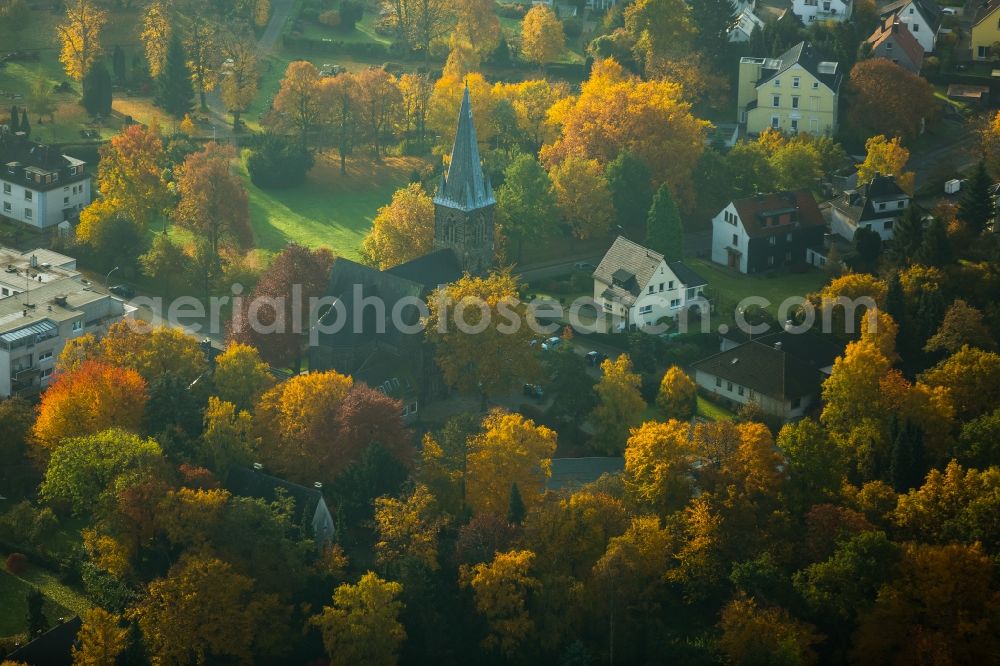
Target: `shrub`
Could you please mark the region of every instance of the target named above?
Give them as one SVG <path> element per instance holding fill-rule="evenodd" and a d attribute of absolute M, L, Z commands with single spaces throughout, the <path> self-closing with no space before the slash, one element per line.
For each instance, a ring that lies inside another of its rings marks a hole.
<path fill-rule="evenodd" d="M 569 17 L 563 21 L 563 27 L 566 38 L 576 38 L 580 37 L 583 31 L 583 24 L 581 19 L 577 17 Z"/>
<path fill-rule="evenodd" d="M 6 570 L 13 574 L 18 575 L 26 571 L 29 565 L 27 556 L 22 553 L 16 552 L 7 556 L 5 563 Z"/>
<path fill-rule="evenodd" d="M 314 162 L 312 154 L 286 138 L 271 134 L 265 134 L 251 150 L 247 162 L 247 167 L 252 183 L 263 189 L 289 187 L 301 184 Z"/>
<path fill-rule="evenodd" d="M 331 27 L 336 27 L 340 25 L 342 20 L 341 17 L 341 13 L 335 10 L 329 10 L 319 14 L 318 19 L 319 23 Z"/>
<path fill-rule="evenodd" d="M 343 0 L 340 7 L 341 30 L 350 31 L 354 30 L 356 23 L 362 19 L 364 11 L 364 4 L 358 0 Z"/>

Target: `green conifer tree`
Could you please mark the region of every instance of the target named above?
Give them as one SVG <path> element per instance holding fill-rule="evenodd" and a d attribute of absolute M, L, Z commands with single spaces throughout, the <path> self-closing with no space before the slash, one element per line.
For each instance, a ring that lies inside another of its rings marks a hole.
<path fill-rule="evenodd" d="M 662 254 L 669 261 L 675 261 L 683 258 L 683 247 L 684 237 L 680 214 L 667 186 L 663 184 L 656 193 L 647 218 L 646 246 Z"/>

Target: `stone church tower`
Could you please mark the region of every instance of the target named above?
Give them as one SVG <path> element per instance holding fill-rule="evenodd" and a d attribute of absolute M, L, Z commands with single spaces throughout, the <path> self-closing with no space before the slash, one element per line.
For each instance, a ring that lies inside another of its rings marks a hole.
<path fill-rule="evenodd" d="M 496 202 L 489 178 L 483 174 L 471 108 L 469 89 L 466 85 L 460 109 L 457 132 L 448 172 L 442 179 L 434 198 L 435 210 L 434 249 L 452 248 L 462 270 L 474 275 L 484 274 L 494 266 L 494 213 Z"/>

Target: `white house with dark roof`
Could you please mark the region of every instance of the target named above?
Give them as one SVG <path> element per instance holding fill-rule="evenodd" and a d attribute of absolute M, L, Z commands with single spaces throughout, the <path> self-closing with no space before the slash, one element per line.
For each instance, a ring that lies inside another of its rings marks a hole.
<path fill-rule="evenodd" d="M 849 20 L 853 12 L 853 0 L 793 0 L 792 7 L 792 12 L 801 19 L 804 24 L 808 25 L 814 22 L 841 22 Z"/>
<path fill-rule="evenodd" d="M 640 328 L 653 325 L 665 318 L 674 318 L 691 307 L 708 308 L 709 304 L 702 293 L 707 281 L 680 261 L 668 261 L 659 253 L 619 236 L 604 256 L 594 273 L 594 298 L 605 313 L 620 319 L 630 327 Z"/>
<path fill-rule="evenodd" d="M 937 37 L 941 24 L 942 13 L 940 7 L 932 0 L 898 0 L 882 7 L 880 14 L 880 20 L 884 21 L 894 15 L 900 22 L 904 24 L 926 53 L 930 53 L 935 50 Z"/>
<path fill-rule="evenodd" d="M 893 176 L 876 175 L 870 182 L 857 189 L 847 190 L 830 202 L 830 220 L 832 232 L 849 241 L 853 241 L 859 227 L 878 233 L 883 241 L 892 240 L 894 223 L 910 204 L 912 198 L 898 186 Z"/>
<path fill-rule="evenodd" d="M 91 201 L 91 178 L 83 161 L 61 154 L 58 150 L 30 141 L 22 135 L 3 132 L 0 136 L 0 215 L 40 229 L 49 228 L 78 218 L 80 213 Z"/>

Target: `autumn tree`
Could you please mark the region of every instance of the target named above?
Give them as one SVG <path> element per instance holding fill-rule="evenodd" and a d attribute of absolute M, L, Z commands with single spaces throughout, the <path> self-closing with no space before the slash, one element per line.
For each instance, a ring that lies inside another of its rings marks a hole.
<path fill-rule="evenodd" d="M 342 583 L 334 592 L 332 606 L 324 606 L 321 613 L 310 618 L 310 623 L 318 627 L 322 635 L 325 648 L 333 666 L 352 666 L 356 664 L 371 664 L 375 666 L 392 666 L 397 663 L 399 649 L 406 637 L 406 631 L 398 619 L 404 605 L 398 600 L 403 588 L 398 582 L 386 581 L 369 571 L 360 578 L 357 584 Z"/>
<path fill-rule="evenodd" d="M 210 281 L 219 275 L 222 260 L 220 254 L 224 248 L 245 249 L 253 243 L 249 219 L 249 205 L 246 191 L 241 180 L 231 172 L 230 162 L 232 155 L 231 150 L 213 142 L 205 145 L 202 150 L 189 154 L 176 173 L 177 192 L 181 196 L 172 217 L 177 223 L 195 233 L 201 246 L 203 259 L 199 268 L 203 274 L 207 291 Z"/>
<path fill-rule="evenodd" d="M 938 107 L 932 86 L 925 80 L 885 58 L 873 58 L 858 61 L 851 70 L 849 88 L 854 95 L 850 111 L 852 123 L 857 127 L 868 131 L 870 135 L 879 134 L 909 138 L 917 137 L 922 131 L 925 122 L 932 120 L 937 114 Z"/>
<path fill-rule="evenodd" d="M 955 407 L 957 417 L 964 421 L 978 416 L 994 409 L 1000 404 L 1000 357 L 997 353 L 967 346 L 964 347 L 922 374 L 921 380 L 929 386 L 946 388 L 950 403 Z"/>
<path fill-rule="evenodd" d="M 342 175 L 347 173 L 346 161 L 358 139 L 359 132 L 358 127 L 361 121 L 361 93 L 356 76 L 345 73 L 338 76 L 325 78 L 322 82 L 321 92 L 326 106 L 326 113 L 323 119 L 325 130 L 338 151 L 340 159 L 340 171 Z M 414 94 L 409 87 L 413 81 L 405 77 L 414 75 L 404 75 L 400 83 L 407 82 L 401 87 L 404 109 L 409 110 L 408 104 L 416 103 L 409 95 Z"/>
<path fill-rule="evenodd" d="M 408 6 L 407 14 L 410 37 L 410 43 L 423 53 L 425 65 L 430 62 L 431 52 L 431 45 L 437 40 L 444 37 L 453 28 L 454 3 L 443 0 L 390 0 L 402 2 Z"/>
<path fill-rule="evenodd" d="M 514 550 L 507 552 L 497 553 L 491 562 L 478 564 L 473 567 L 464 566 L 460 571 L 461 584 L 472 589 L 477 610 L 488 622 L 491 631 L 481 644 L 488 649 L 498 649 L 509 658 L 515 656 L 534 630 L 534 622 L 528 611 L 529 595 L 541 585 L 538 580 L 530 574 L 535 553 L 525 550 Z"/>
<path fill-rule="evenodd" d="M 212 378 L 219 399 L 230 402 L 242 409 L 249 409 L 254 405 L 256 400 L 274 381 L 268 366 L 261 358 L 256 349 L 248 345 L 235 342 L 228 345 L 223 353 L 216 358 Z"/>
<path fill-rule="evenodd" d="M 694 416 L 697 408 L 697 387 L 690 377 L 677 366 L 671 366 L 664 375 L 661 381 L 656 403 L 661 412 L 669 419 L 687 420 Z"/>
<path fill-rule="evenodd" d="M 111 613 L 100 607 L 94 607 L 81 614 L 82 623 L 76 641 L 72 648 L 73 664 L 77 666 L 105 666 L 116 663 L 117 658 L 129 646 L 129 630 L 120 625 L 121 617 Z"/>
<path fill-rule="evenodd" d="M 826 432 L 813 419 L 804 419 L 798 422 L 784 425 L 778 435 L 776 444 L 787 462 L 789 473 L 788 490 L 790 502 L 795 510 L 804 511 L 815 504 L 835 499 L 840 492 L 846 472 L 846 467 L 842 452 L 829 438 Z"/>
<path fill-rule="evenodd" d="M 58 25 L 57 30 L 61 45 L 61 49 L 59 58 L 68 77 L 81 82 L 101 54 L 102 50 L 100 35 L 107 21 L 108 13 L 89 0 L 72 0 L 66 4 L 66 21 Z"/>
<path fill-rule="evenodd" d="M 43 118 L 48 117 L 50 123 L 54 122 L 54 114 L 57 108 L 57 104 L 52 93 L 52 86 L 45 77 L 39 76 L 33 81 L 28 98 L 29 107 L 34 114 L 38 117 L 40 124 Z"/>
<path fill-rule="evenodd" d="M 276 367 L 292 366 L 296 371 L 300 368 L 304 343 L 303 333 L 307 331 L 318 313 L 310 312 L 312 300 L 322 296 L 326 288 L 333 260 L 332 254 L 326 249 L 311 250 L 294 243 L 286 246 L 260 278 L 251 293 L 244 300 L 230 332 L 230 339 L 256 348 L 264 361 Z"/>
<path fill-rule="evenodd" d="M 624 15 L 624 30 L 633 45 L 633 51 L 648 73 L 656 71 L 662 66 L 664 61 L 678 57 L 690 48 L 697 31 L 691 20 L 691 12 L 688 5 L 681 0 L 639 0 L 626 8 Z"/>
<path fill-rule="evenodd" d="M 657 185 L 665 181 L 683 210 L 693 201 L 694 191 L 692 177 L 703 149 L 703 136 L 708 123 L 693 117 L 689 103 L 684 100 L 682 87 L 665 79 L 643 81 L 629 74 L 613 60 L 602 60 L 595 63 L 589 79 L 583 85 L 578 96 L 568 98 L 553 108 L 549 119 L 560 128 L 559 138 L 542 148 L 541 159 L 549 168 L 572 154 L 595 159 L 607 165 L 624 149 L 633 153 L 649 168 L 652 181 Z M 614 109 L 629 108 L 629 114 L 623 115 Z"/>
<path fill-rule="evenodd" d="M 895 176 L 898 186 L 908 192 L 912 192 L 915 174 L 904 170 L 910 156 L 909 150 L 903 146 L 898 136 L 890 140 L 881 134 L 868 138 L 865 143 L 866 153 L 865 160 L 857 166 L 858 170 L 857 177 L 859 185 L 863 183 L 869 183 L 876 174 Z M 912 206 L 909 210 L 915 210 Z"/>
<path fill-rule="evenodd" d="M 426 131 L 426 126 L 430 100 L 434 87 L 429 77 L 423 73 L 404 73 L 399 78 L 398 82 L 402 98 L 402 106 L 404 134 L 407 138 L 413 137 L 418 141 L 423 141 Z"/>
<path fill-rule="evenodd" d="M 135 432 L 141 424 L 147 398 L 146 383 L 135 370 L 117 368 L 98 361 L 85 361 L 75 370 L 60 373 L 43 395 L 33 429 L 34 440 L 46 451 L 55 450 L 63 439 L 97 433 L 112 427 L 118 427 Z"/>
<path fill-rule="evenodd" d="M 297 133 L 303 149 L 309 149 L 311 133 L 319 127 L 324 112 L 319 71 L 313 64 L 307 61 L 293 61 L 288 65 L 272 107 L 279 114 L 275 123 Z"/>
<path fill-rule="evenodd" d="M 75 514 L 80 515 L 94 510 L 100 500 L 107 500 L 103 495 L 108 489 L 116 492 L 121 489 L 123 475 L 138 477 L 153 470 L 162 459 L 161 447 L 152 439 L 143 439 L 132 433 L 117 428 L 113 428 L 91 435 L 64 439 L 53 451 L 39 492 L 46 500 L 69 505 Z"/>
<path fill-rule="evenodd" d="M 469 439 L 465 473 L 466 499 L 473 512 L 505 515 L 509 506 L 511 488 L 516 483 L 524 503 L 529 509 L 539 502 L 546 482 L 551 473 L 550 460 L 556 449 L 556 433 L 517 414 L 494 410 L 483 420 L 481 432 Z"/>
<path fill-rule="evenodd" d="M 746 665 L 779 661 L 783 663 L 807 664 L 817 662 L 817 656 L 813 648 L 822 638 L 813 627 L 795 619 L 784 609 L 776 607 L 760 607 L 754 598 L 736 598 L 723 608 L 720 625 L 722 633 L 718 644 L 730 663 Z"/>
<path fill-rule="evenodd" d="M 232 114 L 234 130 L 239 128 L 241 114 L 247 110 L 257 95 L 259 77 L 256 44 L 251 34 L 246 31 L 236 30 L 222 35 L 219 47 L 226 60 L 226 69 L 219 74 L 220 82 L 219 86 L 221 99 L 227 111 Z"/>
<path fill-rule="evenodd" d="M 379 565 L 393 571 L 405 561 L 418 563 L 430 571 L 438 570 L 438 535 L 444 523 L 438 512 L 435 499 L 426 486 L 417 485 L 409 496 L 402 500 L 386 497 L 375 499 L 375 523 L 378 539 L 374 546 Z"/>
<path fill-rule="evenodd" d="M 593 441 L 597 448 L 610 454 L 623 450 L 630 428 L 639 424 L 641 416 L 646 404 L 640 392 L 641 380 L 639 374 L 632 371 L 632 365 L 628 355 L 622 354 L 616 360 L 605 359 L 601 365 L 602 375 L 595 389 L 599 397 L 599 403 L 590 417 L 597 430 Z"/>
<path fill-rule="evenodd" d="M 427 337 L 436 347 L 435 357 L 446 382 L 461 391 L 486 397 L 507 391 L 521 384 L 525 377 L 532 377 L 538 373 L 538 360 L 529 343 L 533 333 L 524 318 L 523 307 L 518 298 L 517 281 L 508 271 L 481 277 L 466 276 L 435 291 L 428 300 L 429 314 L 425 329 Z"/>
<path fill-rule="evenodd" d="M 357 83 L 357 112 L 358 125 L 363 136 L 367 139 L 376 160 L 381 160 L 383 146 L 391 140 L 393 128 L 397 125 L 402 111 L 402 96 L 396 78 L 379 68 L 369 68 L 355 75 Z"/>
<path fill-rule="evenodd" d="M 427 254 L 432 248 L 434 229 L 434 203 L 419 183 L 413 183 L 398 190 L 394 193 L 391 203 L 379 209 L 373 221 L 372 227 L 362 243 L 362 252 L 369 262 L 383 270 Z"/>
<path fill-rule="evenodd" d="M 455 34 L 457 38 L 471 44 L 475 50 L 483 56 L 491 54 L 499 42 L 501 35 L 501 25 L 495 7 L 490 0 L 458 0 L 455 4 L 456 19 Z"/>
<path fill-rule="evenodd" d="M 963 299 L 956 299 L 948 308 L 941 324 L 937 331 L 927 342 L 925 350 L 930 352 L 941 351 L 953 354 L 959 351 L 966 345 L 988 351 L 996 351 L 996 342 L 983 320 L 983 314 L 975 308 L 969 305 Z"/>
<path fill-rule="evenodd" d="M 288 611 L 279 604 L 276 595 L 262 593 L 254 589 L 254 580 L 234 571 L 231 564 L 211 556 L 189 555 L 173 566 L 166 577 L 155 580 L 148 586 L 148 596 L 129 612 L 129 617 L 139 623 L 148 654 L 159 663 L 205 663 L 210 660 L 231 658 L 245 662 L 264 655 L 273 655 L 278 647 L 283 615 Z"/>
<path fill-rule="evenodd" d="M 665 423 L 647 422 L 632 431 L 625 446 L 625 483 L 630 495 L 640 502 L 664 514 L 681 507 L 690 498 L 691 490 L 690 466 L 694 453 L 691 441 L 691 429 L 687 423 L 671 419 Z"/>
<path fill-rule="evenodd" d="M 133 322 L 121 321 L 112 325 L 91 352 L 89 357 L 115 367 L 136 370 L 149 385 L 164 374 L 175 374 L 186 385 L 196 380 L 207 368 L 205 353 L 198 339 L 175 327 L 163 326 L 152 327 L 140 331 Z"/>
<path fill-rule="evenodd" d="M 803 141 L 788 141 L 775 151 L 770 158 L 770 162 L 775 172 L 779 188 L 786 190 L 813 189 L 822 177 L 821 158 L 820 153 L 811 143 Z"/>
<path fill-rule="evenodd" d="M 218 28 L 210 19 L 203 3 L 189 2 L 177 16 L 183 32 L 183 44 L 187 57 L 187 67 L 190 73 L 193 90 L 198 97 L 201 110 L 207 110 L 207 94 L 215 89 L 218 83 L 220 59 L 220 45 L 217 40 Z M 232 65 L 236 65 L 235 60 Z"/>
<path fill-rule="evenodd" d="M 562 25 L 552 8 L 545 5 L 535 5 L 527 13 L 522 21 L 521 32 L 521 53 L 525 58 L 542 66 L 546 63 L 553 61 L 561 54 L 565 47 L 565 36 Z"/>
<path fill-rule="evenodd" d="M 595 159 L 587 159 L 571 156 L 553 168 L 550 175 L 558 206 L 564 218 L 577 238 L 584 239 L 599 236 L 607 232 L 614 213 L 608 182 L 601 164 Z"/>
<path fill-rule="evenodd" d="M 429 130 L 442 138 L 450 149 L 452 139 L 456 134 L 458 122 L 458 112 L 464 92 L 463 82 L 469 88 L 474 124 L 480 146 L 487 145 L 493 140 L 494 128 L 494 118 L 497 102 L 493 86 L 486 81 L 482 74 L 475 72 L 467 74 L 464 78 L 459 74 L 445 72 L 434 84 L 428 103 L 426 123 Z"/>
<path fill-rule="evenodd" d="M 171 35 L 171 18 L 166 4 L 161 0 L 154 0 L 146 9 L 143 19 L 143 28 L 140 35 L 144 48 L 150 76 L 155 79 L 160 76 L 164 68 Z"/>

